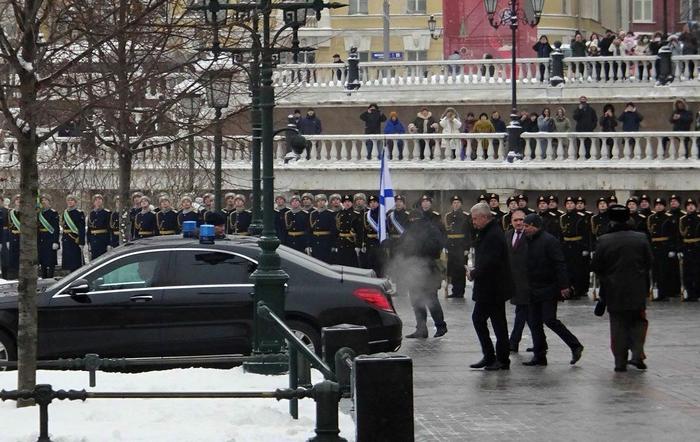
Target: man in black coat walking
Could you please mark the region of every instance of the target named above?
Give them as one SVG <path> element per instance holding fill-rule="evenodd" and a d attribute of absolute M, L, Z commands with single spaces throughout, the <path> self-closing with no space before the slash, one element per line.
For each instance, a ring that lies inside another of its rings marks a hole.
<path fill-rule="evenodd" d="M 570 295 L 570 291 L 566 264 L 560 243 L 555 237 L 542 229 L 543 222 L 541 217 L 536 214 L 529 214 L 524 221 L 528 244 L 527 273 L 530 292 L 529 319 L 529 325 L 533 335 L 533 346 L 534 356 L 532 360 L 522 364 L 528 366 L 547 366 L 547 344 L 543 326 L 545 325 L 557 334 L 571 349 L 572 357 L 570 364 L 574 364 L 581 358 L 583 347 L 579 341 L 564 325 L 556 316 L 558 299 L 562 298 L 567 299 Z"/>
<path fill-rule="evenodd" d="M 511 352 L 518 352 L 520 342 L 525 325 L 528 319 L 528 306 L 530 302 L 529 285 L 527 278 L 527 253 L 528 255 L 527 243 L 523 229 L 524 225 L 525 213 L 523 209 L 519 208 L 511 212 L 510 221 L 512 227 L 506 231 L 505 235 L 508 248 L 513 280 L 515 288 L 512 296 L 510 300 L 511 304 L 515 305 L 515 316 L 513 326 L 509 340 Z"/>
<path fill-rule="evenodd" d="M 601 283 L 600 298 L 606 305 L 610 318 L 611 340 L 611 348 L 615 361 L 615 372 L 626 372 L 626 365 L 630 364 L 640 369 L 646 369 L 644 349 L 644 345 L 648 323 L 645 312 L 650 285 L 649 276 L 653 257 L 649 241 L 644 233 L 633 231 L 628 223 L 630 210 L 620 205 L 614 205 L 609 208 L 611 225 L 610 232 L 599 239 L 592 262 L 592 268 L 598 276 Z M 631 358 L 628 362 L 628 355 L 631 351 Z"/>
<path fill-rule="evenodd" d="M 468 279 L 474 282 L 472 298 L 475 302 L 472 317 L 473 324 L 481 345 L 483 356 L 482 360 L 469 366 L 473 368 L 484 368 L 489 371 L 496 370 L 506 370 L 510 369 L 508 328 L 505 311 L 505 303 L 511 296 L 514 289 L 506 240 L 502 230 L 495 220 L 490 208 L 486 203 L 482 202 L 472 207 L 471 212 L 473 225 L 478 231 L 475 246 L 475 265 L 468 273 Z M 497 341 L 495 353 L 487 323 L 490 318 Z"/>

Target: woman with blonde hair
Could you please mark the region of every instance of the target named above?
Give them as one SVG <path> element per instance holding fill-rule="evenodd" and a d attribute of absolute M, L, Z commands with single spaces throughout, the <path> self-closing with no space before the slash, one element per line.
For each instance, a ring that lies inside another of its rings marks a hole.
<path fill-rule="evenodd" d="M 462 125 L 460 117 L 456 110 L 452 107 L 448 107 L 443 113 L 439 122 L 443 134 L 454 135 L 459 134 Z M 450 139 L 442 139 L 442 149 L 450 149 L 452 152 L 452 159 L 456 159 L 456 155 L 457 151 L 460 147 L 460 140 L 456 138 Z"/>

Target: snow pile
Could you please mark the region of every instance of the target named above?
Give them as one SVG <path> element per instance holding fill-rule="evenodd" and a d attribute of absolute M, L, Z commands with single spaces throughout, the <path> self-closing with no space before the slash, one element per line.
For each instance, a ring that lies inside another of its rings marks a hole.
<path fill-rule="evenodd" d="M 270 399 L 147 399 L 140 400 L 110 399 L 89 399 L 85 402 L 73 401 L 54 401 L 49 407 L 49 431 L 53 442 L 127 441 L 131 442 L 165 440 L 172 442 L 223 441 L 237 442 L 260 441 L 304 441 L 314 435 L 315 417 L 315 404 L 312 399 L 299 400 L 299 421 L 292 420 L 288 412 L 289 402 Z M 109 373 L 97 372 L 97 388 L 88 389 L 88 372 L 38 371 L 37 383 L 49 383 L 56 389 L 82 389 L 107 392 L 126 391 L 140 392 L 187 391 L 270 391 L 288 387 L 288 376 L 265 376 L 246 373 L 240 367 L 228 370 L 206 369 L 179 369 L 133 374 Z M 38 436 L 38 407 L 17 409 L 14 401 L 0 402 L 0 439 L 4 442 L 34 442 Z M 354 441 L 354 424 L 351 417 L 341 412 L 339 417 L 341 436 Z M 9 390 L 16 388 L 16 372 L 0 372 L 0 387 Z M 313 383 L 321 381 L 323 377 L 314 370 Z"/>

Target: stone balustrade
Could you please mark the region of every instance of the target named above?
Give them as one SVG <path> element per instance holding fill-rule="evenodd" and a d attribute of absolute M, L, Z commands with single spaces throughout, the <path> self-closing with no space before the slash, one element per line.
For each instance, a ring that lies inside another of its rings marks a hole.
<path fill-rule="evenodd" d="M 517 58 L 516 71 L 513 76 L 510 59 L 449 60 L 429 61 L 375 62 L 360 63 L 360 77 L 363 88 L 426 86 L 437 86 L 454 84 L 499 85 L 510 82 L 513 77 L 523 86 L 549 84 L 550 78 L 549 58 Z M 626 82 L 656 83 L 657 56 L 621 56 L 617 57 L 569 57 L 564 59 L 564 87 L 577 81 L 606 84 Z M 284 86 L 296 84 L 317 88 L 340 88 L 344 86 L 347 73 L 343 64 L 325 63 L 321 64 L 293 64 L 279 65 L 274 75 L 276 86 Z M 673 56 L 672 69 L 675 77 L 674 81 L 683 82 L 697 79 L 700 66 L 700 55 Z"/>

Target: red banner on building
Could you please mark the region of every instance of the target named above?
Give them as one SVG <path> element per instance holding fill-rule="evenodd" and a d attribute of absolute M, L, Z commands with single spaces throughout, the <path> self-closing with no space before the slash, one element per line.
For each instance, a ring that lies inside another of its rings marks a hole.
<path fill-rule="evenodd" d="M 495 58 L 509 58 L 511 54 L 511 31 L 509 25 L 504 25 L 496 30 L 489 23 L 485 9 L 483 0 L 443 0 L 443 34 L 444 38 L 443 49 L 445 59 L 458 50 L 463 59 L 479 59 L 488 54 Z M 516 33 L 517 45 L 517 57 L 536 57 L 532 47 L 536 42 L 537 36 L 537 29 L 521 23 Z M 509 0 L 499 0 L 497 17 L 501 17 L 501 11 L 507 8 L 509 4 Z M 522 7 L 529 6 L 529 1 L 520 1 Z"/>

